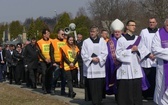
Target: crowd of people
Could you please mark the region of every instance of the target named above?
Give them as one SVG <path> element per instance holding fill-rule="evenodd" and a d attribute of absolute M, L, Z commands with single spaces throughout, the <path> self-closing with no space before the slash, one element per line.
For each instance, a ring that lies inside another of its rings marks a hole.
<path fill-rule="evenodd" d="M 29 43 L 29 41 L 28 40 L 25 44 L 19 43 L 15 44 L 17 45 L 11 44 L 7 44 L 3 46 L 1 44 L 0 48 L 1 56 L 0 62 L 1 60 L 0 67 L 0 82 L 5 82 L 3 81 L 9 80 L 10 85 L 11 84 L 21 85 L 26 82 L 26 87 L 33 88 L 31 89 L 35 89 L 37 88 L 37 84 L 40 84 L 42 88 L 44 94 L 50 93 L 50 94 L 54 95 L 56 86 L 59 86 L 58 81 L 61 81 L 61 95 L 66 96 L 70 96 L 68 97 L 74 98 L 76 94 L 73 90 L 73 87 L 77 87 L 82 88 L 84 87 L 83 77 L 81 74 L 80 78 L 81 80 L 79 84 L 78 81 L 78 76 L 79 66 L 80 68 L 80 73 L 83 74 L 81 71 L 82 71 L 82 60 L 79 49 L 81 49 L 83 36 L 80 34 L 77 35 L 77 41 L 76 41 L 73 36 L 64 34 L 64 29 L 58 29 L 57 33 L 57 37 L 55 39 L 51 39 L 50 37 L 50 33 L 49 29 L 45 29 L 43 30 L 42 31 L 42 37 L 40 40 L 36 40 L 36 38 L 32 38 Z M 66 84 L 69 89 L 69 93 L 65 93 L 65 88 Z"/>
<path fill-rule="evenodd" d="M 104 29 L 100 31 L 97 26 L 92 26 L 90 29 L 89 37 L 83 41 L 82 34 L 77 34 L 77 40 L 71 35 L 66 35 L 63 29 L 58 29 L 56 39 L 50 39 L 50 31 L 47 29 L 42 30 L 42 37 L 39 41 L 32 37 L 31 42 L 24 44 L 19 43 L 15 45 L 10 44 L 4 46 L 0 45 L 0 82 L 6 81 L 8 79 L 10 84 L 22 85 L 22 83 L 26 83 L 26 86 L 35 89 L 37 88 L 37 84 L 40 83 L 44 94 L 50 94 L 55 95 L 56 93 L 55 89 L 58 85 L 58 81 L 61 81 L 60 88 L 61 86 L 61 95 L 71 97 L 69 98 L 74 98 L 76 94 L 73 87 L 85 88 L 85 101 L 92 101 L 93 105 L 101 105 L 103 98 L 106 98 L 106 95 L 115 95 L 115 99 L 118 105 L 142 105 L 142 99 L 152 100 L 159 105 L 168 105 L 168 95 L 167 91 L 168 83 L 167 71 L 168 63 L 168 50 L 167 52 L 168 44 L 168 19 L 166 19 L 162 28 L 158 28 L 156 18 L 149 18 L 149 26 L 141 31 L 140 35 L 135 35 L 134 33 L 136 29 L 136 22 L 133 20 L 129 20 L 124 27 L 123 22 L 118 19 L 114 20 L 111 24 L 111 33 Z M 64 90 L 66 85 L 68 88 L 68 93 Z"/>

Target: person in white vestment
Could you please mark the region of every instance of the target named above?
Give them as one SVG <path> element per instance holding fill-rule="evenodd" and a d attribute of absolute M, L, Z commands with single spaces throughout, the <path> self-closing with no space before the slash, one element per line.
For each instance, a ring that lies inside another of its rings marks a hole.
<path fill-rule="evenodd" d="M 121 66 L 122 67 L 118 68 L 116 77 L 117 79 L 117 101 L 118 105 L 142 105 L 142 81 L 143 73 L 140 65 L 140 61 L 149 56 L 148 56 L 150 52 L 148 50 L 143 44 L 140 39 L 141 39 L 140 37 L 133 34 L 136 28 L 136 24 L 135 21 L 131 20 L 129 20 L 126 24 L 126 30 L 127 28 L 126 34 L 119 38 L 117 42 L 116 52 L 116 56 L 119 61 L 122 62 Z"/>
<path fill-rule="evenodd" d="M 168 62 L 167 64 L 168 60 L 168 18 L 167 18 L 164 23 L 164 27 L 160 28 L 156 33 L 156 34 L 153 39 L 152 44 L 152 51 L 155 56 L 156 56 L 157 60 L 157 65 L 156 69 L 157 67 L 156 74 L 156 85 L 154 95 L 154 102 L 158 104 L 159 105 L 168 105 L 168 87 L 167 89 L 168 85 L 168 66 L 167 68 Z"/>
<path fill-rule="evenodd" d="M 102 38 L 100 38 L 98 37 L 99 31 L 98 27 L 94 26 L 90 28 L 90 37 L 84 40 L 83 43 L 82 47 L 81 54 L 83 61 L 83 68 L 85 80 L 85 100 L 88 101 L 92 101 L 93 105 L 101 105 L 101 102 L 104 97 L 105 99 L 105 65 L 107 54 L 108 54 L 107 47 L 105 40 Z"/>
<path fill-rule="evenodd" d="M 116 53 L 115 55 L 117 40 L 124 35 L 123 32 L 124 25 L 123 22 L 118 19 L 115 19 L 111 24 L 110 29 L 111 27 L 112 34 L 111 34 L 107 43 L 108 53 L 106 62 L 105 66 L 106 72 L 106 94 L 109 95 L 115 94 L 115 100 L 117 100 L 116 93 L 117 95 L 117 86 L 116 81 L 117 83 L 116 77 L 116 73 L 117 69 L 121 66 L 121 62 L 119 62 L 116 58 Z"/>
<path fill-rule="evenodd" d="M 140 35 L 142 39 L 141 39 L 144 44 L 146 47 L 150 52 L 150 56 L 154 58 L 151 60 L 150 58 L 144 59 L 141 63 L 141 65 L 144 71 L 150 85 L 150 86 L 147 90 L 143 91 L 143 95 L 144 99 L 153 99 L 155 87 L 155 83 L 156 71 L 156 62 L 154 54 L 153 55 L 151 51 L 152 41 L 155 34 L 158 30 L 157 26 L 157 22 L 155 17 L 151 17 L 150 19 L 149 17 L 149 27 L 142 30 L 140 34 Z"/>

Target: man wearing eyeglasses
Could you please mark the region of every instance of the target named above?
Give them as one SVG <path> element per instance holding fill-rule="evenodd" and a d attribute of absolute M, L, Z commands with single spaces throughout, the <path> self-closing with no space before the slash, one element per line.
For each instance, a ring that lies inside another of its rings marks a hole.
<path fill-rule="evenodd" d="M 134 33 L 136 28 L 136 24 L 134 20 L 129 20 L 126 24 L 126 34 L 119 38 L 117 42 L 116 53 L 116 57 L 121 63 L 122 61 L 121 68 L 120 66 L 117 70 L 116 79 L 117 77 L 117 101 L 118 105 L 142 105 L 142 89 L 144 89 L 144 86 L 145 82 L 143 83 L 142 79 L 144 76 L 143 77 L 143 72 L 141 68 L 140 63 L 144 58 L 148 58 L 150 53 L 146 47 L 145 47 L 141 41 L 141 37 L 134 35 Z"/>
<path fill-rule="evenodd" d="M 150 52 L 151 53 L 150 56 L 154 58 L 152 60 L 148 58 L 143 60 L 141 63 L 141 67 L 142 66 L 146 76 L 149 82 L 150 86 L 147 90 L 143 91 L 143 95 L 144 99 L 151 99 L 149 98 L 153 99 L 155 86 L 156 70 L 156 62 L 154 54 L 152 54 L 151 50 L 152 42 L 153 38 L 157 31 L 158 31 L 156 18 L 153 17 L 149 18 L 149 27 L 142 30 L 140 34 L 140 35 L 142 39 L 141 39 L 145 46 Z"/>
<path fill-rule="evenodd" d="M 52 81 L 52 85 L 51 94 L 53 95 L 55 94 L 55 90 L 56 84 L 58 80 L 59 76 L 61 79 L 61 95 L 68 95 L 65 92 L 65 75 L 62 65 L 62 55 L 60 49 L 60 47 L 64 46 L 65 44 L 66 46 L 66 39 L 64 39 L 64 34 L 65 34 L 63 30 L 64 29 L 58 29 L 57 32 L 57 37 L 54 39 L 53 40 L 51 44 L 50 45 L 50 53 L 52 65 L 53 66 L 52 69 L 53 76 Z M 60 69 L 55 69 L 58 68 Z"/>

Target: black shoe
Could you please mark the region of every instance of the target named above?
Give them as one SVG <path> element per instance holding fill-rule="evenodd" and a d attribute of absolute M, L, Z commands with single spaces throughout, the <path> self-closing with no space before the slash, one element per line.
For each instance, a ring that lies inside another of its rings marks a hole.
<path fill-rule="evenodd" d="M 78 84 L 73 84 L 73 87 L 78 88 L 79 87 Z"/>
<path fill-rule="evenodd" d="M 47 94 L 48 92 L 50 95 L 51 91 L 52 90 L 47 90 Z"/>
<path fill-rule="evenodd" d="M 81 84 L 80 83 L 79 88 L 84 88 L 84 86 L 85 85 Z"/>
<path fill-rule="evenodd" d="M 67 96 L 68 94 L 65 92 L 61 92 L 62 97 L 63 96 Z"/>
<path fill-rule="evenodd" d="M 35 83 L 33 83 L 31 87 L 32 89 L 36 89 L 37 88 Z"/>
<path fill-rule="evenodd" d="M 13 80 L 9 79 L 9 84 L 13 84 Z"/>
<path fill-rule="evenodd" d="M 51 90 L 51 95 L 55 95 L 55 90 Z"/>
<path fill-rule="evenodd" d="M 17 82 L 16 81 L 16 85 L 21 85 L 21 81 Z"/>
<path fill-rule="evenodd" d="M 30 84 L 26 84 L 26 87 L 29 88 L 30 86 Z"/>
<path fill-rule="evenodd" d="M 3 79 L 4 83 L 6 80 L 7 79 Z"/>
<path fill-rule="evenodd" d="M 47 94 L 47 91 L 45 90 L 43 90 L 43 94 Z"/>
<path fill-rule="evenodd" d="M 73 92 L 68 95 L 70 98 L 73 98 L 77 95 L 75 94 L 77 93 Z"/>
<path fill-rule="evenodd" d="M 35 86 L 30 87 L 33 89 L 37 89 L 37 87 Z"/>

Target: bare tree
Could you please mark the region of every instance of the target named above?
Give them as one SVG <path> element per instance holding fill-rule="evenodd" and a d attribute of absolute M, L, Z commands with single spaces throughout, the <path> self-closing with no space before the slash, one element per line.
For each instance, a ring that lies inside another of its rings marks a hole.
<path fill-rule="evenodd" d="M 139 19 L 140 16 L 142 16 L 143 15 L 138 15 L 143 11 L 140 11 L 138 2 L 135 0 L 93 0 L 95 1 L 90 2 L 92 1 L 89 2 L 89 6 L 88 8 L 92 18 L 93 22 L 93 24 L 99 25 L 101 29 L 102 28 L 106 27 L 110 32 L 110 26 L 112 21 L 117 18 L 123 21 L 124 22 L 128 20 L 132 19 L 136 20 Z"/>
<path fill-rule="evenodd" d="M 82 16 L 80 15 L 86 16 L 87 16 L 87 15 L 86 11 L 84 7 L 82 7 L 78 9 L 76 16 L 77 17 Z"/>
<path fill-rule="evenodd" d="M 148 16 L 153 16 L 157 17 L 159 21 L 157 21 L 161 24 L 163 24 L 163 22 L 168 15 L 168 4 L 167 0 L 142 0 L 144 1 L 140 1 L 141 5 L 144 9 L 145 14 Z"/>

